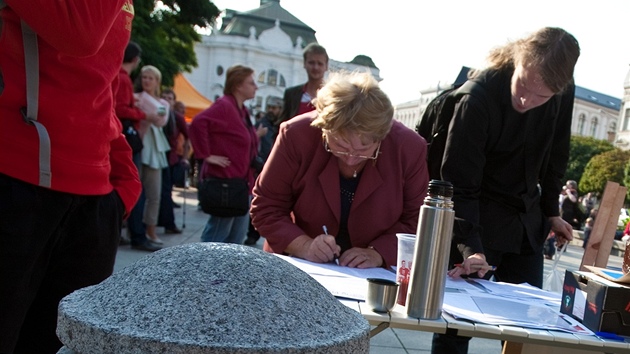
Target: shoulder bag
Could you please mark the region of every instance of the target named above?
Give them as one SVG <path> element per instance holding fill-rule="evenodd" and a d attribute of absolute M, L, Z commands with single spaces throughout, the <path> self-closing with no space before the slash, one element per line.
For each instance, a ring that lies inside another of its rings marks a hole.
<path fill-rule="evenodd" d="M 210 177 L 204 179 L 199 185 L 198 189 L 200 204 L 203 212 L 214 216 L 223 217 L 235 217 L 245 215 L 249 210 L 249 188 L 247 179 L 237 178 L 220 178 Z"/>
<path fill-rule="evenodd" d="M 142 151 L 143 147 L 143 142 L 141 137 L 139 133 L 134 126 L 134 122 L 129 119 L 121 119 L 123 129 L 123 133 L 134 154 Z"/>

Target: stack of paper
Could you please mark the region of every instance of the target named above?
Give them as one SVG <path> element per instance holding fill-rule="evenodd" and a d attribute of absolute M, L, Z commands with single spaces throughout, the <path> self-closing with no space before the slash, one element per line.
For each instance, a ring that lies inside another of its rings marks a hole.
<path fill-rule="evenodd" d="M 308 274 L 321 284 L 334 296 L 358 300 L 365 301 L 367 290 L 367 278 L 380 278 L 395 281 L 395 273 L 389 271 L 383 268 L 372 268 L 362 269 L 340 266 L 334 263 L 316 263 L 293 257 L 291 257 L 275 254 Z"/>
<path fill-rule="evenodd" d="M 593 335 L 591 331 L 569 316 L 560 313 L 560 294 L 545 291 L 526 284 L 514 284 L 493 282 L 481 279 L 457 279 L 447 278 L 443 310 L 456 318 L 494 325 L 507 325 L 550 330 L 556 330 L 580 334 Z"/>

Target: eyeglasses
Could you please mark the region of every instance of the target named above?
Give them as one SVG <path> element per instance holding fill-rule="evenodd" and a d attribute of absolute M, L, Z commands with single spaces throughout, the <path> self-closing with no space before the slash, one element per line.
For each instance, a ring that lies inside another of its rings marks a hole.
<path fill-rule="evenodd" d="M 378 143 L 378 146 L 373 156 L 357 155 L 344 151 L 339 151 L 331 150 L 328 143 L 327 137 L 325 134 L 323 138 L 324 147 L 326 151 L 333 154 L 334 155 L 346 157 L 350 157 L 368 160 L 374 160 L 374 164 L 375 163 L 380 153 L 381 142 Z"/>

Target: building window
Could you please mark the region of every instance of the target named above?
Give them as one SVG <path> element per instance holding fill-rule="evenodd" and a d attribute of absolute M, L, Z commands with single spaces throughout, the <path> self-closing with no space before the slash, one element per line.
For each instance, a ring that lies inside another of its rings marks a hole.
<path fill-rule="evenodd" d="M 611 122 L 609 126 L 609 130 L 607 131 L 611 132 L 615 132 L 617 128 L 616 127 L 616 122 Z"/>
<path fill-rule="evenodd" d="M 577 131 L 579 135 L 583 136 L 584 134 L 585 116 L 584 114 L 580 114 L 578 121 L 578 126 Z"/>
<path fill-rule="evenodd" d="M 258 83 L 262 84 L 266 83 L 269 87 L 270 86 L 286 87 L 286 81 L 284 77 L 278 71 L 274 69 L 269 69 L 269 70 L 261 72 L 258 77 Z"/>
<path fill-rule="evenodd" d="M 269 70 L 268 71 L 267 84 L 270 86 L 277 86 L 277 82 L 278 74 L 277 70 L 271 69 Z"/>
<path fill-rule="evenodd" d="M 595 117 L 592 119 L 591 126 L 591 136 L 594 138 L 596 138 L 597 129 L 598 125 L 598 121 L 597 117 Z"/>
<path fill-rule="evenodd" d="M 223 75 L 224 71 L 224 68 L 220 65 L 218 65 L 216 69 L 216 72 L 218 76 L 219 76 Z"/>

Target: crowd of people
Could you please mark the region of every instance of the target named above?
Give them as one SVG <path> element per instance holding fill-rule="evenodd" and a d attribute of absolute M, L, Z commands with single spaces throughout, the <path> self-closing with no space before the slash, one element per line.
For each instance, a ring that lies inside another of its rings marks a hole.
<path fill-rule="evenodd" d="M 164 226 L 164 234 L 179 234 L 183 231 L 175 225 L 174 209 L 175 205 L 172 199 L 173 182 L 177 169 L 188 168 L 188 127 L 182 113 L 175 110 L 177 104 L 175 92 L 170 88 L 163 89 L 161 84 L 162 76 L 158 68 L 151 65 L 142 66 L 140 70 L 138 90 L 135 90 L 130 75 L 139 67 L 142 51 L 137 43 L 130 41 L 125 49 L 123 61 L 118 76 L 118 84 L 115 103 L 115 111 L 123 126 L 123 132 L 132 149 L 132 157 L 138 171 L 142 186 L 142 191 L 139 199 L 128 217 L 126 232 L 121 235 L 122 244 L 130 243 L 133 249 L 153 252 L 162 248 L 163 242 L 158 235 L 157 226 Z"/>
<path fill-rule="evenodd" d="M 53 353 L 61 346 L 55 334 L 56 307 L 61 298 L 74 290 L 100 282 L 112 273 L 117 246 L 127 238 L 134 250 L 157 251 L 164 245 L 159 235 L 181 233 L 174 219 L 173 185 L 184 183 L 179 171 L 189 168 L 189 158 L 199 163 L 199 178 L 238 178 L 247 181 L 251 207 L 243 216 L 209 215 L 200 241 L 254 245 L 264 237 L 264 250 L 322 263 L 337 261 L 339 265 L 360 268 L 396 266 L 397 233 L 415 233 L 429 181 L 426 139 L 393 119 L 394 107 L 373 76 L 366 72 L 328 72 L 329 57 L 324 47 L 313 42 L 303 49 L 303 64 L 308 81 L 285 90 L 283 99 L 275 98 L 265 103 L 265 112 L 254 121 L 246 103 L 257 96 L 256 72 L 252 67 L 236 64 L 227 69 L 223 95 L 187 125 L 173 89 L 163 87 L 161 69 L 150 64 L 140 67 L 142 49 L 130 39 L 131 1 L 117 0 L 102 5 L 98 17 L 87 13 L 67 21 L 57 21 L 67 15 L 52 4 L 35 6 L 28 2 L 6 1 L 11 6 L 2 10 L 3 30 L 0 40 L 0 65 L 5 73 L 16 71 L 23 75 L 5 75 L 0 112 L 7 125 L 0 133 L 0 204 L 4 217 L 0 221 L 0 352 Z M 562 182 L 568 159 L 570 130 L 574 94 L 573 71 L 581 51 L 575 37 L 560 28 L 547 27 L 489 52 L 488 66 L 469 77 L 481 94 L 464 94 L 456 104 L 449 130 L 439 177 L 453 183 L 456 218 L 449 276 L 493 277 L 498 281 L 542 286 L 544 243 L 552 234 L 557 245 L 572 240 L 572 229 L 591 229 L 598 205 L 592 192 L 579 199 L 576 181 Z M 47 33 L 40 42 L 40 97 L 55 97 L 40 101 L 39 116 L 52 141 L 50 184 L 41 178 L 38 133 L 33 125 L 24 124 L 21 109 L 25 104 L 23 53 L 21 22 L 37 23 L 36 32 Z M 448 334 L 435 334 L 432 353 L 467 353 L 469 338 Z M 58 94 L 58 82 L 75 83 L 74 94 Z M 77 33 L 76 40 L 66 41 L 65 33 Z M 497 271 L 478 270 L 491 263 Z M 138 74 L 136 90 L 130 75 Z M 94 37 L 105 39 L 95 46 Z"/>

